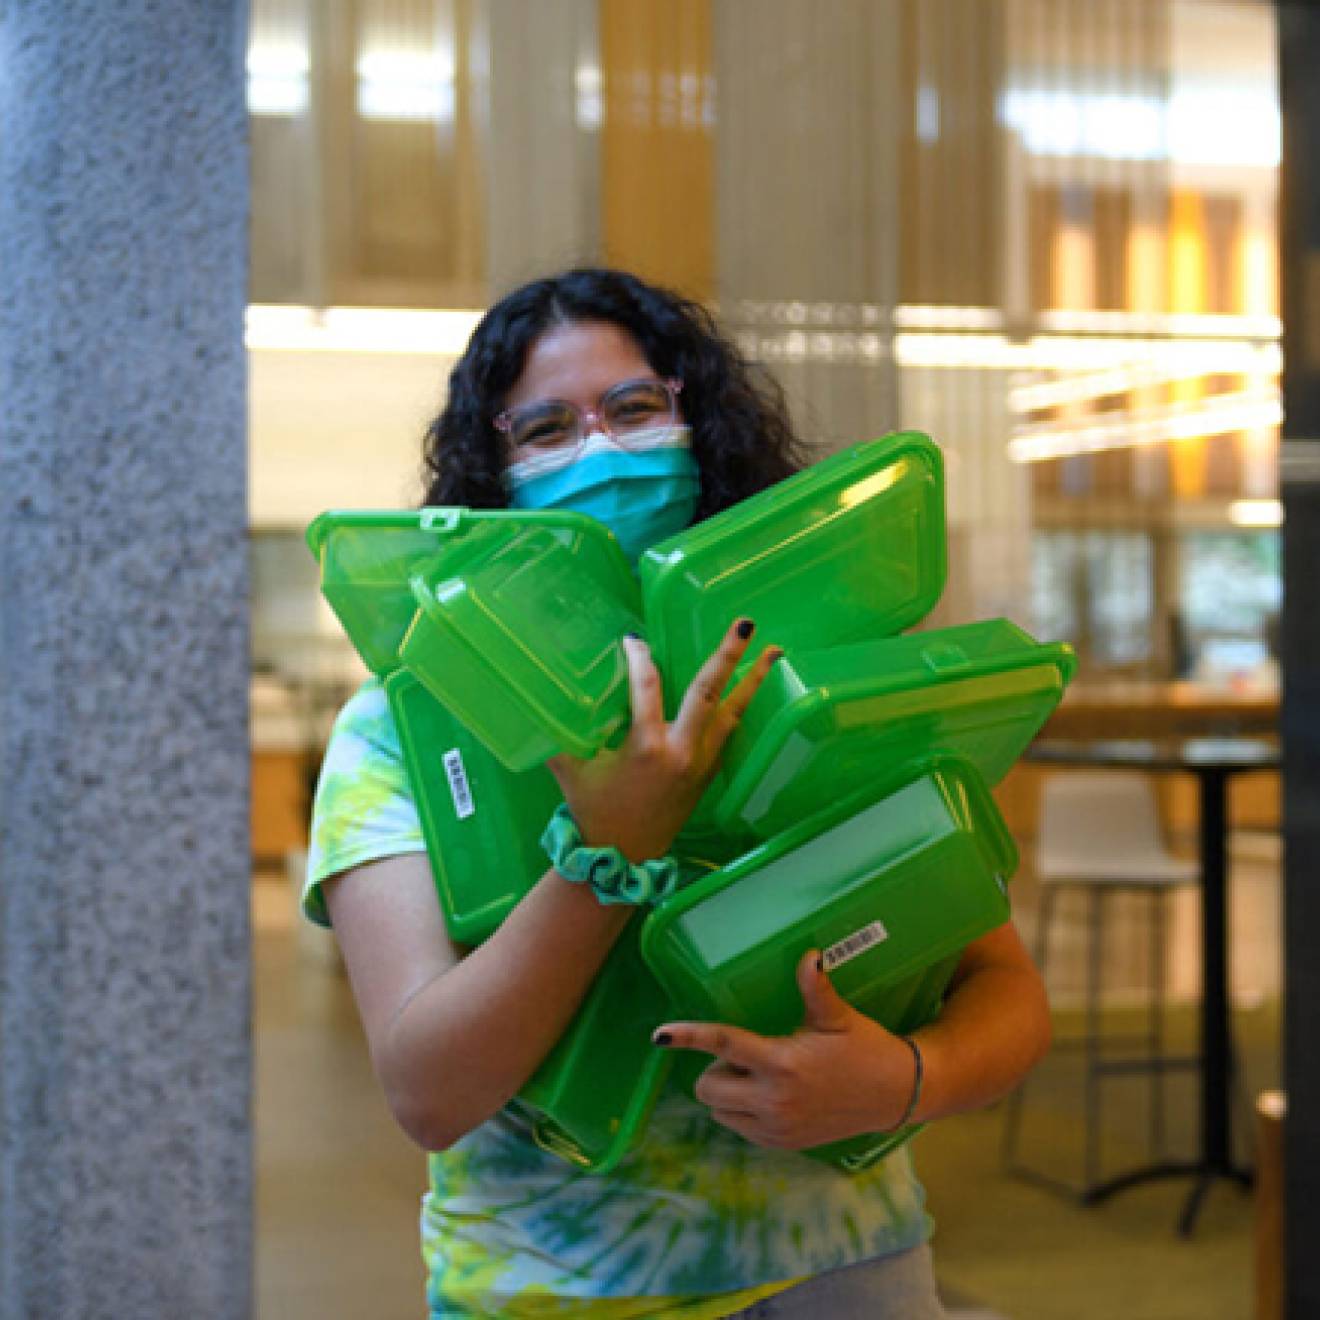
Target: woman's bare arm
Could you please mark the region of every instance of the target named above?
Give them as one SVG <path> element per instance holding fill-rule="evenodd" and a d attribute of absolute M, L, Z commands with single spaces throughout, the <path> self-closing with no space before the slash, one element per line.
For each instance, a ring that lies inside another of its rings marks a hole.
<path fill-rule="evenodd" d="M 442 1149 L 497 1111 L 517 1092 L 563 1033 L 634 908 L 601 905 L 591 890 L 548 870 L 487 942 L 467 953 L 448 939 L 425 855 L 412 853 L 367 864 L 324 883 L 325 896 L 363 1019 L 374 1064 L 392 1110 L 406 1133 L 427 1149 Z M 723 691 L 748 645 L 751 628 L 734 626 L 692 684 L 673 723 L 664 720 L 659 678 L 644 643 L 632 637 L 626 642 L 633 718 L 625 743 L 584 762 L 561 756 L 551 764 L 587 845 L 617 847 L 634 862 L 665 854 L 710 779 L 725 741 L 780 651 L 769 647 L 728 695 Z"/>
<path fill-rule="evenodd" d="M 983 1107 L 1002 1097 L 1027 1075 L 1048 1049 L 1052 1033 L 1049 1009 L 1042 980 L 1014 925 L 1010 921 L 974 941 L 964 952 L 938 1020 L 915 1034 L 927 1060 L 927 1073 L 918 1118 L 938 1118 Z"/>
<path fill-rule="evenodd" d="M 442 1149 L 495 1112 L 514 1095 L 567 1026 L 632 910 L 600 905 L 590 891 L 548 871 L 488 941 L 466 955 L 447 937 L 426 856 L 410 853 L 358 867 L 325 885 L 326 899 L 358 1003 L 377 1074 L 395 1118 L 410 1137 L 426 1149 Z"/>

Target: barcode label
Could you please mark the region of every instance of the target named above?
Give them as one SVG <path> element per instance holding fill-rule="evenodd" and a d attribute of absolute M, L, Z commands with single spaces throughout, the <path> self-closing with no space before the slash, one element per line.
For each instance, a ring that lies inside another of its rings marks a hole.
<path fill-rule="evenodd" d="M 460 751 L 456 748 L 443 755 L 443 763 L 450 789 L 456 816 L 461 820 L 471 816 L 476 810 Z"/>
<path fill-rule="evenodd" d="M 824 970 L 830 971 L 883 942 L 888 938 L 888 933 L 882 922 L 874 921 L 824 950 L 822 955 Z"/>

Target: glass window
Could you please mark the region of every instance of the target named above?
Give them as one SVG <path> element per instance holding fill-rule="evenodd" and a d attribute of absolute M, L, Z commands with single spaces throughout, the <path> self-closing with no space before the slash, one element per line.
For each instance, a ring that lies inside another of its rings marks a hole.
<path fill-rule="evenodd" d="M 1275 632 L 1282 599 L 1280 539 L 1276 531 L 1208 531 L 1187 533 L 1182 544 L 1179 605 L 1191 675 L 1208 682 L 1224 682 L 1257 677 L 1272 665 L 1276 646 Z"/>
<path fill-rule="evenodd" d="M 1077 649 L 1081 664 L 1089 669 L 1124 668 L 1146 664 L 1152 658 L 1153 600 L 1152 540 L 1143 532 L 1095 530 L 1038 531 L 1033 538 L 1033 609 L 1036 631 L 1043 639 L 1068 641 Z"/>

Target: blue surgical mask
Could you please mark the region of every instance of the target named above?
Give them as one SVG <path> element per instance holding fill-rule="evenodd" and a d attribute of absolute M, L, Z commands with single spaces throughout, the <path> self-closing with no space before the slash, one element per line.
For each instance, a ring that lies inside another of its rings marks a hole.
<path fill-rule="evenodd" d="M 590 436 L 576 455 L 540 455 L 510 466 L 506 473 L 512 509 L 567 509 L 592 516 L 612 530 L 633 565 L 645 549 L 690 525 L 699 496 L 699 471 L 690 447 L 690 429 L 682 424 L 663 427 L 652 437 L 632 437 L 627 451 L 601 435 Z"/>

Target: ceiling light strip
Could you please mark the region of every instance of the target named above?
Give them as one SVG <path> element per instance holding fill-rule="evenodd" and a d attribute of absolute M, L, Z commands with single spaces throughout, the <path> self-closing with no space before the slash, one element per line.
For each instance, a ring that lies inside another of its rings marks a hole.
<path fill-rule="evenodd" d="M 1245 392 L 1194 405 L 1165 410 L 1153 415 L 1123 415 L 1115 420 L 1070 427 L 1048 427 L 1015 436 L 1007 445 L 1007 454 L 1013 462 L 1026 463 L 1199 438 L 1276 426 L 1282 421 L 1282 406 L 1278 397 Z"/>

